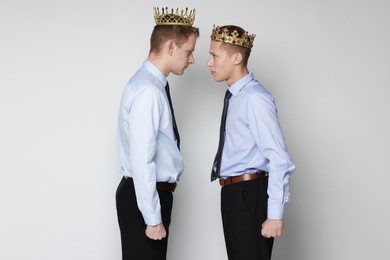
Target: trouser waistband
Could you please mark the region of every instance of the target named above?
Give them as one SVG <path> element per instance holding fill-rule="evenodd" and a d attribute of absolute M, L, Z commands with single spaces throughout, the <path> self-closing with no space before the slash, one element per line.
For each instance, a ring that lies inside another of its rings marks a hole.
<path fill-rule="evenodd" d="M 177 185 L 177 183 L 161 182 L 156 182 L 156 186 L 157 190 L 170 192 L 174 192 Z M 124 176 L 125 179 L 129 181 L 133 181 L 132 177 Z"/>

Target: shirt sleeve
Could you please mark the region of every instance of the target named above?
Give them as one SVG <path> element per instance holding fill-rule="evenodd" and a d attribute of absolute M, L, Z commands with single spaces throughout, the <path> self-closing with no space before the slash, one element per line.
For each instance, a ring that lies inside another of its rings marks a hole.
<path fill-rule="evenodd" d="M 156 225 L 162 222 L 160 200 L 156 188 L 156 166 L 154 160 L 157 144 L 157 137 L 159 130 L 161 107 L 160 96 L 157 89 L 146 86 L 137 96 L 129 107 L 128 122 L 128 129 L 129 149 L 131 170 L 135 189 L 138 207 L 143 215 L 144 220 L 147 225 Z"/>
<path fill-rule="evenodd" d="M 290 192 L 289 181 L 291 173 L 295 170 L 295 166 L 288 153 L 281 130 L 277 113 L 277 109 L 273 97 L 267 93 L 257 93 L 249 97 L 248 104 L 248 114 L 250 129 L 252 135 L 260 151 L 260 153 L 265 159 L 267 163 L 267 171 L 269 172 L 268 193 L 268 219 L 283 219 L 284 208 L 284 204 L 290 200 Z"/>

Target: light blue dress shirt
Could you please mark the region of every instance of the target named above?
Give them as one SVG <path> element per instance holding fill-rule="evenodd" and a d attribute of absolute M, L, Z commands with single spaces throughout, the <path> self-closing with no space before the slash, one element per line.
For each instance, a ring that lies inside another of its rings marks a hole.
<path fill-rule="evenodd" d="M 173 183 L 178 181 L 183 171 L 183 164 L 182 157 L 175 140 L 172 123 L 172 117 L 165 89 L 167 81 L 163 73 L 151 63 L 146 60 L 143 65 L 128 82 L 124 90 L 120 106 L 118 122 L 118 145 L 121 164 L 121 172 L 124 176 L 133 177 L 138 207 L 140 210 L 147 225 L 154 225 L 162 223 L 160 202 L 156 187 L 156 182 L 168 182 Z"/>
<path fill-rule="evenodd" d="M 268 202 L 268 218 L 273 219 L 283 219 L 284 204 L 290 199 L 289 179 L 291 173 L 295 170 L 295 166 L 290 157 L 287 150 L 279 123 L 276 105 L 272 96 L 258 81 L 254 80 L 253 74 L 251 73 L 245 76 L 228 88 L 232 94 L 229 103 L 226 122 L 225 139 L 221 164 L 221 178 L 226 178 L 254 172 L 261 170 L 265 171 L 269 173 L 268 193 L 269 197 Z"/>

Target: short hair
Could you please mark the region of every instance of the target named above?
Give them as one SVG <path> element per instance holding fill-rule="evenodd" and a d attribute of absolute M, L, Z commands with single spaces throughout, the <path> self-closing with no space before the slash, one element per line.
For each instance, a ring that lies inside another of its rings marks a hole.
<path fill-rule="evenodd" d="M 231 55 L 235 53 L 240 53 L 243 57 L 243 65 L 246 66 L 248 62 L 249 56 L 250 58 L 251 49 L 236 45 L 228 43 L 222 42 L 222 48 L 224 49 Z M 232 25 L 223 25 L 225 26 L 220 26 L 221 30 L 225 30 L 223 29 L 226 28 L 230 31 L 228 32 L 232 32 L 236 30 L 238 34 L 238 37 L 241 37 L 246 31 L 242 28 L 238 26 Z"/>
<path fill-rule="evenodd" d="M 194 34 L 197 39 L 199 36 L 199 29 L 195 27 L 190 26 L 176 25 L 156 25 L 151 35 L 150 44 L 150 53 L 154 52 L 159 53 L 162 49 L 163 45 L 170 40 L 174 40 L 179 47 L 187 41 L 190 36 Z"/>

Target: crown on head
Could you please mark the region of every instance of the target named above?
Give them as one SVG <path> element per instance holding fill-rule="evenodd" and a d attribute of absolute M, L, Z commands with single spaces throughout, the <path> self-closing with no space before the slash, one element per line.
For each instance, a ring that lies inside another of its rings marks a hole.
<path fill-rule="evenodd" d="M 213 25 L 213 29 L 210 37 L 212 41 L 213 40 L 231 44 L 251 49 L 253 46 L 254 38 L 257 36 L 254 34 L 249 35 L 247 31 L 245 31 L 240 37 L 239 34 L 236 29 L 232 32 L 229 32 L 228 28 L 226 27 L 221 28 L 218 26 Z"/>
<path fill-rule="evenodd" d="M 181 10 L 179 15 L 179 10 L 177 7 L 174 11 L 173 7 L 170 14 L 167 6 L 164 10 L 164 8 L 161 8 L 161 15 L 158 7 L 154 7 L 154 18 L 157 25 L 175 25 L 192 26 L 194 22 L 195 18 L 195 9 L 189 11 L 187 7 L 185 10 Z"/>

